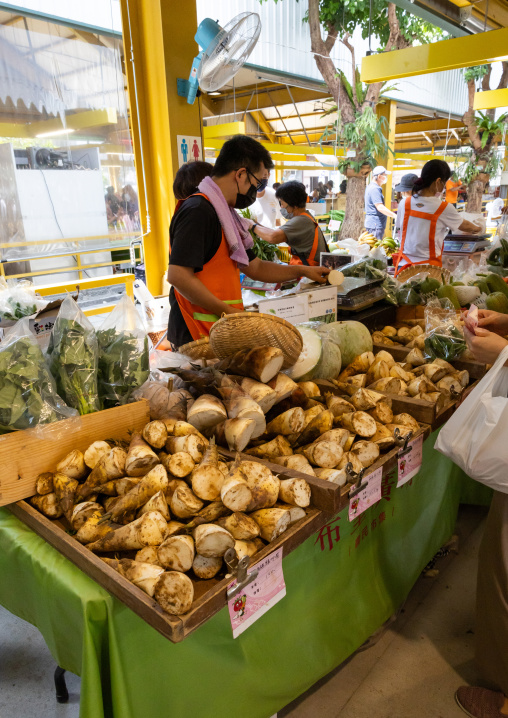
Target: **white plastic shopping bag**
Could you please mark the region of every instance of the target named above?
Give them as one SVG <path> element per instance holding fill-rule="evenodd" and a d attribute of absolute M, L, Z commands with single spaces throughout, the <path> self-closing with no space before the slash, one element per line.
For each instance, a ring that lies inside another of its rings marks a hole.
<path fill-rule="evenodd" d="M 508 345 L 501 353 L 490 370 L 456 411 L 440 432 L 435 445 L 436 450 L 448 457 L 473 479 L 503 493 L 508 493 L 508 368 L 503 365 L 508 359 Z"/>

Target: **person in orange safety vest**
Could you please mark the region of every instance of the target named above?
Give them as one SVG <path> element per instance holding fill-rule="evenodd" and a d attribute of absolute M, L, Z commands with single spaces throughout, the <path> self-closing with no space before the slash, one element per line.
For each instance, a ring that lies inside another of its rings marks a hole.
<path fill-rule="evenodd" d="M 244 135 L 238 135 L 224 143 L 215 163 L 211 177 L 205 177 L 199 186 L 198 191 L 185 200 L 173 217 L 170 228 L 170 260 L 167 277 L 170 286 L 170 315 L 168 327 L 168 338 L 174 348 L 209 335 L 210 327 L 221 315 L 243 311 L 240 277 L 240 269 L 251 279 L 268 283 L 277 283 L 307 277 L 319 283 L 325 283 L 329 269 L 315 266 L 286 266 L 262 260 L 256 257 L 252 249 L 252 240 L 245 227 L 252 223 L 240 219 L 233 209 L 245 209 L 255 202 L 257 193 L 266 187 L 273 162 L 268 151 L 258 142 Z"/>
<path fill-rule="evenodd" d="M 400 229 L 401 244 L 399 253 L 393 255 L 396 276 L 406 267 L 425 264 L 441 267 L 444 240 L 449 231 L 459 230 L 471 234 L 479 234 L 481 227 L 463 218 L 453 205 L 443 200 L 443 193 L 451 172 L 449 165 L 443 160 L 433 159 L 426 163 L 422 169 L 420 178 L 413 184 L 412 195 L 402 200 L 397 211 L 396 228 Z"/>
<path fill-rule="evenodd" d="M 279 201 L 282 217 L 288 221 L 281 227 L 277 229 L 271 229 L 257 224 L 253 230 L 255 234 L 264 240 L 274 244 L 285 242 L 289 245 L 291 254 L 290 264 L 295 265 L 316 266 L 320 264 L 320 252 L 329 252 L 328 247 L 316 220 L 306 209 L 307 197 L 307 192 L 304 185 L 297 181 L 288 181 L 277 188 L 276 196 Z"/>

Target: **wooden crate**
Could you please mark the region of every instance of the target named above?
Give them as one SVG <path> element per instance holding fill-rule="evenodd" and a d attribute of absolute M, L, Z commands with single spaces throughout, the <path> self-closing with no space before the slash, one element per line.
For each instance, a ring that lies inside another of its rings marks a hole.
<path fill-rule="evenodd" d="M 100 439 L 129 440 L 132 432 L 141 430 L 149 420 L 149 403 L 145 400 L 133 403 L 82 416 L 78 418 L 56 422 L 40 430 L 17 431 L 0 436 L 0 456 L 4 456 L 2 472 L 0 474 L 0 506 L 12 503 L 31 496 L 35 494 L 36 478 L 41 473 L 54 471 L 57 464 L 68 453 L 74 449 L 85 451 L 92 442 Z"/>
<path fill-rule="evenodd" d="M 471 379 L 481 379 L 485 374 L 487 370 L 487 365 L 483 363 L 468 359 L 460 359 L 449 362 L 458 370 L 467 370 Z M 386 351 L 391 354 L 396 361 L 404 361 L 411 349 L 404 346 L 392 346 L 373 343 L 373 352 L 375 354 L 382 350 Z"/>
<path fill-rule="evenodd" d="M 326 513 L 336 513 L 342 510 L 348 504 L 351 485 L 341 487 L 330 482 L 302 472 L 292 470 L 270 462 L 245 454 L 240 454 L 243 459 L 258 462 L 268 467 L 272 472 L 277 474 L 282 478 L 303 478 L 311 485 L 312 505 Z M 383 476 L 393 469 L 397 460 L 398 447 L 394 447 L 389 451 L 380 455 L 379 459 L 365 471 L 364 478 L 371 474 L 379 468 L 383 466 Z M 420 422 L 420 431 L 414 436 L 424 435 L 424 439 L 430 435 L 431 427 L 424 422 Z M 219 452 L 224 456 L 231 459 L 235 457 L 235 453 L 220 448 Z M 336 386 L 329 384 L 337 394 L 341 393 Z M 326 385 L 330 383 L 323 381 L 315 382 L 321 385 Z"/>
<path fill-rule="evenodd" d="M 452 415 L 458 406 L 476 386 L 480 380 L 477 380 L 472 383 L 464 390 L 459 398 L 450 400 L 438 414 L 436 411 L 436 405 L 416 398 L 380 392 L 390 398 L 392 402 L 392 409 L 394 414 L 403 413 L 408 413 L 422 424 L 428 424 L 432 432 L 444 425 Z"/>
<path fill-rule="evenodd" d="M 181 616 L 173 616 L 164 612 L 157 602 L 102 561 L 99 556 L 94 554 L 66 533 L 64 526 L 60 521 L 49 520 L 26 502 L 21 501 L 8 507 L 11 512 L 63 554 L 68 559 L 110 593 L 121 601 L 160 633 L 174 643 L 181 641 L 227 605 L 226 590 L 232 579 L 228 578 L 194 581 L 195 596 L 193 604 L 189 612 Z M 308 509 L 305 517 L 296 523 L 274 541 L 267 545 L 252 558 L 252 566 L 279 548 L 283 547 L 283 556 L 287 555 L 323 526 L 326 521 L 325 514 L 317 509 Z"/>

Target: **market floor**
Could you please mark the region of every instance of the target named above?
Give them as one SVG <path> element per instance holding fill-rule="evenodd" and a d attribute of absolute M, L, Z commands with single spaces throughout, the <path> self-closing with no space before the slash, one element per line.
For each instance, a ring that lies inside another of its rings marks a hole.
<path fill-rule="evenodd" d="M 486 511 L 477 507 L 461 507 L 457 529 L 459 540 L 459 553 L 452 552 L 436 562 L 437 575 L 433 578 L 420 578 L 395 620 L 373 637 L 368 645 L 279 713 L 279 718 L 435 718 L 460 718 L 464 715 L 454 703 L 454 692 L 459 685 L 476 680 L 473 662 L 474 640 L 474 606 L 477 557 Z M 68 704 L 58 704 L 55 699 L 53 675 L 56 666 L 38 630 L 0 607 L 0 718 L 78 718 L 80 680 L 67 672 L 66 677 L 70 698 Z M 197 716 L 193 718 L 222 718 L 218 716 Z"/>

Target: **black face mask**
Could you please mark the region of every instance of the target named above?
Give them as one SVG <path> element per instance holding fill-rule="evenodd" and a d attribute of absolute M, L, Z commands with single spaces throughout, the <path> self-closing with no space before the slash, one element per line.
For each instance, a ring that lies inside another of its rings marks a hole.
<path fill-rule="evenodd" d="M 237 193 L 236 200 L 234 207 L 241 210 L 245 209 L 252 205 L 256 201 L 257 197 L 257 187 L 251 184 L 246 194 L 243 194 L 239 192 Z M 237 186 L 238 188 L 238 181 Z"/>

